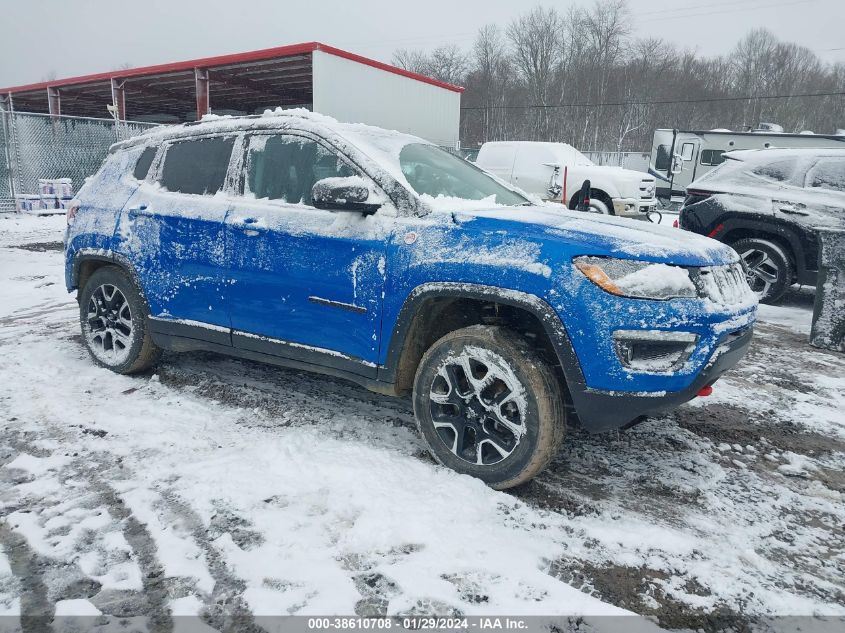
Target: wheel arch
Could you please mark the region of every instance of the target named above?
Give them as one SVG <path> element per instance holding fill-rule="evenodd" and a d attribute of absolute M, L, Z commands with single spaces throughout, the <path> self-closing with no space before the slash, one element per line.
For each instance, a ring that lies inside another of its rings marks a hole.
<path fill-rule="evenodd" d="M 742 239 L 759 239 L 772 241 L 786 251 L 796 269 L 794 272 L 798 275 L 804 274 L 807 269 L 806 260 L 807 255 L 801 238 L 796 232 L 786 225 L 750 221 L 744 221 L 726 220 L 723 232 L 718 238 L 726 244 L 731 245 Z"/>
<path fill-rule="evenodd" d="M 591 198 L 600 199 L 607 205 L 610 212 L 613 213 L 613 198 L 607 192 L 605 188 L 592 186 L 592 182 L 591 180 L 590 196 Z M 577 207 L 580 195 L 580 186 L 573 194 L 567 205 L 569 209 L 573 210 Z"/>
<path fill-rule="evenodd" d="M 82 289 L 90 276 L 97 270 L 110 265 L 118 267 L 128 274 L 135 284 L 143 299 L 147 300 L 138 274 L 135 268 L 128 258 L 118 253 L 92 249 L 81 249 L 75 254 L 71 271 L 71 289 Z"/>
<path fill-rule="evenodd" d="M 405 300 L 392 330 L 385 363 L 379 371 L 379 379 L 393 384 L 396 393 L 407 393 L 412 386 L 415 372 L 424 353 L 436 340 L 451 331 L 475 324 L 504 324 L 536 338 L 538 346 L 550 356 L 549 360 L 561 370 L 565 386 L 574 383 L 582 385 L 584 380 L 579 363 L 563 323 L 550 305 L 535 295 L 492 286 L 460 283 L 428 283 L 416 287 Z"/>

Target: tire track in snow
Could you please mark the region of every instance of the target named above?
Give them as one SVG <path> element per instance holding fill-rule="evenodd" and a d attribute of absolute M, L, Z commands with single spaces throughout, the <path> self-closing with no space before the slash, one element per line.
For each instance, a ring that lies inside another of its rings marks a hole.
<path fill-rule="evenodd" d="M 213 544 L 209 538 L 209 531 L 196 511 L 186 502 L 181 499 L 176 492 L 169 490 L 161 493 L 161 497 L 169 509 L 180 517 L 194 541 L 203 552 L 209 572 L 215 582 L 211 596 L 199 596 L 206 606 L 201 615 L 206 623 L 220 631 L 226 632 L 230 631 L 263 633 L 263 629 L 257 625 L 247 604 L 241 594 L 246 590 L 246 583 L 234 574 L 226 562 L 223 554 Z"/>
<path fill-rule="evenodd" d="M 17 578 L 22 588 L 20 599 L 20 618 L 22 630 L 26 633 L 52 632 L 50 624 L 55 613 L 55 605 L 48 598 L 48 591 L 41 572 L 47 564 L 30 547 L 25 537 L 17 533 L 4 521 L 0 521 L 0 544 L 8 557 L 13 576 Z"/>
<path fill-rule="evenodd" d="M 146 614 L 131 614 L 149 617 L 148 630 L 154 633 L 170 633 L 173 629 L 173 621 L 169 605 L 168 587 L 163 567 L 158 559 L 156 544 L 152 536 L 145 526 L 134 516 L 115 490 L 98 479 L 103 476 L 102 470 L 87 469 L 86 478 L 92 489 L 102 500 L 111 514 L 120 523 L 123 536 L 132 548 L 141 571 L 143 589 L 140 596 L 141 602 L 146 603 Z"/>

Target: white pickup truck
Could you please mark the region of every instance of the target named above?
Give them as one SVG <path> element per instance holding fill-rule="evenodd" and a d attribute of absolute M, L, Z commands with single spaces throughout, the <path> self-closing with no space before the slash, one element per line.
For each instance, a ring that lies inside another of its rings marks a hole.
<path fill-rule="evenodd" d="M 656 205 L 656 179 L 648 174 L 618 167 L 596 165 L 573 147 L 565 143 L 511 141 L 507 142 L 489 142 L 482 145 L 475 162 L 481 168 L 526 191 L 547 200 L 561 201 L 573 210 L 580 203 L 580 191 L 584 180 L 590 180 L 590 210 L 598 213 L 641 218 Z"/>

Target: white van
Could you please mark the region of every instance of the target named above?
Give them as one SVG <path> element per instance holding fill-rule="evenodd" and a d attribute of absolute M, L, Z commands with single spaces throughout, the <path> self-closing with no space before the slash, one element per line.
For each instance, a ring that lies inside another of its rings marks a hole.
<path fill-rule="evenodd" d="M 655 178 L 648 174 L 618 167 L 596 165 L 573 147 L 565 143 L 514 141 L 510 142 L 489 142 L 483 144 L 475 161 L 478 166 L 515 185 L 546 200 L 561 201 L 573 210 L 580 202 L 580 191 L 584 180 L 590 180 L 590 210 L 599 213 L 641 218 L 656 205 L 655 188 Z"/>

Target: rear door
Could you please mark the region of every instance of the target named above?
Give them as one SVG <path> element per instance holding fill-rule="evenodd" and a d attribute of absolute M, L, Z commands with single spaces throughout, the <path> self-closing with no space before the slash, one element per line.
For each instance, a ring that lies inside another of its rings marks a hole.
<path fill-rule="evenodd" d="M 228 328 L 229 320 L 225 300 L 226 291 L 224 221 L 232 199 L 226 193 L 232 184 L 229 176 L 234 147 L 240 143 L 237 135 L 210 135 L 174 141 L 165 145 L 145 182 L 136 190 L 125 207 L 118 228 L 118 236 L 138 273 L 153 319 L 186 322 L 180 325 L 206 324 Z M 220 342 L 229 343 L 228 334 L 218 330 Z"/>
<path fill-rule="evenodd" d="M 226 240 L 231 282 L 228 294 L 234 345 L 242 348 L 329 365 L 362 374 L 374 373 L 379 351 L 379 335 L 385 273 L 386 241 L 396 219 L 380 211 L 369 217 L 359 212 L 316 209 L 311 203 L 311 188 L 318 179 L 365 175 L 319 138 L 299 133 L 257 133 L 248 140 L 243 183 L 244 195 L 238 199 L 226 221 Z"/>

